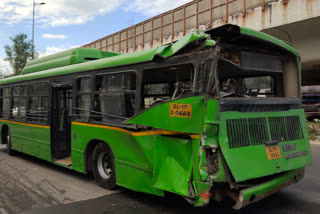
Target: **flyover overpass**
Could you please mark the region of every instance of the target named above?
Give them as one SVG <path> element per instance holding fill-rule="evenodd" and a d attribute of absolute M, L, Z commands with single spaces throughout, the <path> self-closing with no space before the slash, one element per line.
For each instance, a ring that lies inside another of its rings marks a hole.
<path fill-rule="evenodd" d="M 194 1 L 149 19 L 125 29 L 92 42 L 82 47 L 95 48 L 106 51 L 128 53 L 151 48 L 176 41 L 192 30 L 197 29 L 208 30 L 222 25 L 228 23 L 244 26 L 270 34 L 282 40 L 288 41 L 294 47 L 300 51 L 302 62 L 302 80 L 304 85 L 316 84 L 320 84 L 320 0 L 194 0 Z"/>

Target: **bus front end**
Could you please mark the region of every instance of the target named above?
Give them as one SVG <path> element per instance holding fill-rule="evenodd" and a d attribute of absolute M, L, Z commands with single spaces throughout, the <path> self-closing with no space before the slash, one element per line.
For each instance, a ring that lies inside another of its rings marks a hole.
<path fill-rule="evenodd" d="M 205 125 L 205 132 L 202 139 L 206 149 L 206 168 L 212 170 L 207 172 L 213 183 L 211 190 L 212 197 L 218 201 L 227 196 L 236 201 L 234 208 L 239 209 L 251 203 L 256 202 L 298 181 L 303 178 L 305 172 L 303 168 L 311 163 L 311 155 L 306 126 L 304 111 L 300 109 L 292 109 L 284 111 L 260 111 L 256 109 L 261 108 L 266 109 L 270 102 L 256 104 L 254 101 L 233 99 L 231 100 L 220 100 L 220 106 L 219 125 L 218 139 L 209 131 L 215 126 L 210 120 Z M 234 102 L 243 102 L 243 104 L 237 104 L 237 109 L 242 105 L 246 105 L 247 111 L 224 111 L 225 108 Z M 274 105 L 282 105 L 275 102 Z"/>
<path fill-rule="evenodd" d="M 210 192 L 213 199 L 220 200 L 227 196 L 235 201 L 234 209 L 239 209 L 251 203 L 256 202 L 302 179 L 305 173 L 304 167 L 311 164 L 311 154 L 306 121 L 304 111 L 301 105 L 300 78 L 300 65 L 299 56 L 291 47 L 277 41 L 267 35 L 244 28 L 240 28 L 236 31 L 231 27 L 229 32 L 223 31 L 214 31 L 216 39 L 220 39 L 221 50 L 216 72 L 217 86 L 220 100 L 208 99 L 201 144 L 211 148 L 207 151 L 206 164 L 208 175 L 212 179 L 213 185 Z M 216 133 L 211 132 L 216 125 L 218 127 Z M 219 110 L 213 108 L 209 105 L 217 106 Z"/>
<path fill-rule="evenodd" d="M 143 77 L 145 100 L 151 97 L 156 103 L 127 122 L 133 124 L 138 124 L 142 127 L 151 129 L 159 134 L 153 138 L 152 187 L 159 190 L 172 192 L 181 195 L 195 206 L 204 206 L 212 199 L 217 202 L 229 197 L 235 201 L 234 209 L 238 209 L 260 200 L 302 179 L 304 175 L 304 167 L 311 164 L 311 154 L 306 121 L 301 103 L 300 78 L 300 61 L 298 52 L 287 44 L 263 33 L 232 25 L 226 25 L 207 32 L 211 41 L 205 41 L 203 45 L 193 49 L 189 46 L 185 51 L 171 59 L 172 66 L 146 70 Z M 169 87 L 163 84 L 167 79 Z M 154 86 L 162 86 L 156 89 L 152 92 Z"/>

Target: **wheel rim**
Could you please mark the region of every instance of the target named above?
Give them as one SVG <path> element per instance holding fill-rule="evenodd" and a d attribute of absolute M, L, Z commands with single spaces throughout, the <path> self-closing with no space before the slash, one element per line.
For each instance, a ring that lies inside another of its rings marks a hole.
<path fill-rule="evenodd" d="M 112 172 L 111 163 L 110 159 L 107 153 L 108 152 L 100 152 L 97 161 L 97 166 L 99 173 L 103 179 L 108 179 L 112 176 Z"/>

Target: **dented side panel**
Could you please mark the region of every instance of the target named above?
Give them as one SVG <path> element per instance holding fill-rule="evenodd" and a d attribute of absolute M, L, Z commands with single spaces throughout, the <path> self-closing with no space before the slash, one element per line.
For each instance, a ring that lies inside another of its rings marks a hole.
<path fill-rule="evenodd" d="M 153 174 L 153 187 L 175 193 L 185 196 L 189 196 L 189 184 L 191 177 L 192 163 L 192 159 L 189 157 L 192 157 L 192 140 L 175 138 L 163 136 L 156 136 L 154 144 L 154 151 Z"/>
<path fill-rule="evenodd" d="M 252 203 L 258 202 L 259 201 L 277 192 L 282 189 L 283 189 L 292 184 L 297 182 L 303 178 L 305 174 L 305 170 L 304 168 L 300 168 L 290 171 L 289 171 L 274 179 L 252 187 L 245 189 L 241 190 L 239 194 L 240 196 L 233 208 L 237 210 L 242 208 Z"/>
<path fill-rule="evenodd" d="M 129 124 L 137 124 L 157 128 L 175 131 L 180 132 L 184 132 L 198 134 L 202 132 L 204 113 L 205 100 L 204 96 L 195 96 L 197 97 L 184 98 L 186 99 L 173 100 L 156 106 L 146 110 L 128 121 L 126 122 Z M 185 109 L 184 106 L 189 106 Z"/>

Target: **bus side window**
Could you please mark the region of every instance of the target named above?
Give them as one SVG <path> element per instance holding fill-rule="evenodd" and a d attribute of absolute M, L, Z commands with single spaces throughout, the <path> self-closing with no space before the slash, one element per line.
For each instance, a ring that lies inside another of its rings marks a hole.
<path fill-rule="evenodd" d="M 25 120 L 26 118 L 27 97 L 27 87 L 25 86 L 16 86 L 18 87 L 13 87 L 13 103 L 12 116 L 14 119 L 21 120 Z"/>
<path fill-rule="evenodd" d="M 117 73 L 119 74 L 114 74 L 98 75 L 95 80 L 95 104 L 94 117 L 96 121 L 106 122 L 119 123 L 128 118 L 133 116 L 135 107 L 135 101 L 136 79 L 136 75 L 132 73 Z"/>
<path fill-rule="evenodd" d="M 91 77 L 80 77 L 82 78 L 78 78 L 76 82 L 76 109 L 76 119 L 87 122 L 89 119 L 90 114 L 91 96 Z"/>
<path fill-rule="evenodd" d="M 10 105 L 11 101 L 10 103 L 11 97 L 11 89 L 7 87 L 8 88 L 2 88 L 1 92 L 2 92 L 1 96 L 3 97 L 1 99 L 2 103 L 2 107 L 1 105 L 2 113 L 2 117 L 5 118 L 9 118 L 10 114 Z"/>
<path fill-rule="evenodd" d="M 169 83 L 159 83 L 155 84 L 145 84 L 144 87 L 144 96 L 145 94 L 144 101 L 144 106 L 145 108 L 149 108 L 154 105 L 168 99 L 170 99 L 170 87 Z"/>
<path fill-rule="evenodd" d="M 9 118 L 10 114 L 10 102 L 11 92 L 10 88 L 2 88 L 0 91 L 0 117 L 5 118 Z"/>
<path fill-rule="evenodd" d="M 183 95 L 192 90 L 192 83 L 193 79 L 194 67 L 192 64 L 180 64 L 178 65 L 174 65 L 167 67 L 163 67 L 148 69 L 143 71 L 143 77 L 142 82 L 143 86 L 142 95 L 141 93 L 142 98 L 141 103 L 142 109 L 149 108 L 169 100 L 174 99 Z"/>
<path fill-rule="evenodd" d="M 48 107 L 49 85 L 46 81 L 41 83 L 37 83 L 31 84 L 29 86 L 29 110 L 27 115 L 27 119 L 28 121 L 46 124 L 48 123 Z"/>
<path fill-rule="evenodd" d="M 3 115 L 3 90 L 1 87 L 0 92 L 0 116 L 2 119 Z"/>

